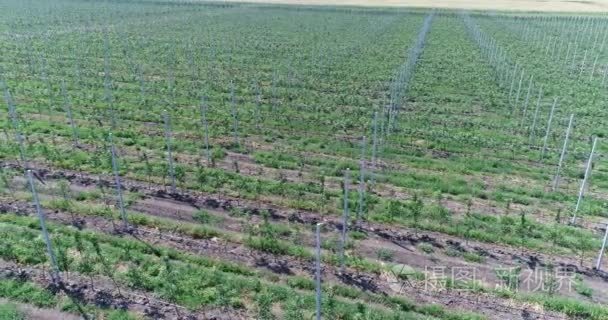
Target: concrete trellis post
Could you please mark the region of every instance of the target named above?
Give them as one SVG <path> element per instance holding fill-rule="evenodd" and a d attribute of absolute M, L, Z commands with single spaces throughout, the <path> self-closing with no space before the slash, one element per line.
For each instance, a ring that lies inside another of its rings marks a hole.
<path fill-rule="evenodd" d="M 519 102 L 521 90 L 523 80 L 525 72 L 524 71 L 526 70 L 522 69 L 519 81 L 518 87 L 516 93 L 516 98 L 513 108 L 514 110 Z"/>
<path fill-rule="evenodd" d="M 233 135 L 235 147 L 239 147 L 238 124 L 238 118 L 236 106 L 236 100 L 234 88 L 234 84 L 235 83 L 231 82 L 231 106 L 233 121 Z"/>
<path fill-rule="evenodd" d="M 24 168 L 27 169 L 28 167 L 25 154 L 24 137 L 17 117 L 16 110 L 12 97 L 4 81 L 0 79 L 0 85 L 3 89 L 4 93 L 4 97 L 9 109 L 9 116 L 13 129 L 15 132 L 15 140 L 18 142 L 20 159 Z"/>
<path fill-rule="evenodd" d="M 523 119 L 525 119 L 529 102 L 531 91 L 533 84 L 533 76 L 530 76 L 530 78 L 527 92 L 522 113 L 522 125 L 523 123 Z"/>
<path fill-rule="evenodd" d="M 590 81 L 592 81 L 595 74 L 595 71 L 599 57 L 599 53 L 596 57 L 592 66 L 592 69 L 590 75 Z"/>
<path fill-rule="evenodd" d="M 516 64 L 513 71 L 511 75 L 511 83 L 509 92 L 508 101 L 511 102 L 513 90 L 515 85 L 516 74 L 518 69 L 518 65 Z"/>
<path fill-rule="evenodd" d="M 145 108 L 147 105 L 147 97 L 146 92 L 145 79 L 142 66 L 138 64 L 137 67 L 138 77 L 140 88 L 140 95 L 141 103 Z"/>
<path fill-rule="evenodd" d="M 108 137 L 109 137 L 111 155 L 112 167 L 115 180 L 116 187 L 116 191 L 120 212 L 123 223 L 125 228 L 128 229 L 129 225 L 125 208 L 124 203 L 121 184 L 120 179 L 118 163 L 115 148 L 113 141 L 112 133 L 109 133 Z"/>
<path fill-rule="evenodd" d="M 568 61 L 571 49 L 571 42 L 568 42 L 568 45 L 566 53 L 564 60 L 564 62 L 562 64 L 564 67 L 567 62 Z"/>
<path fill-rule="evenodd" d="M 558 98 L 556 97 L 554 100 L 550 113 L 549 118 L 547 124 L 546 132 L 543 141 L 543 145 L 541 153 L 541 160 L 544 159 L 544 154 L 545 156 L 549 136 L 554 113 L 557 103 Z"/>
<path fill-rule="evenodd" d="M 574 118 L 574 114 L 571 114 L 570 117 L 568 126 L 564 140 L 564 142 L 559 161 L 555 177 L 554 182 L 552 189 L 552 191 L 554 191 L 558 188 L 561 170 L 567 149 L 568 141 L 570 134 Z"/>
<path fill-rule="evenodd" d="M 606 243 L 608 239 L 608 223 L 606 226 L 605 233 L 603 239 L 601 250 L 600 250 L 596 264 L 596 268 L 597 270 L 601 270 L 601 266 L 604 252 L 605 252 Z"/>
<path fill-rule="evenodd" d="M 116 128 L 117 123 L 114 111 L 114 106 L 112 92 L 112 85 L 110 73 L 110 52 L 109 39 L 108 34 L 106 29 L 104 32 L 104 99 L 108 106 L 110 113 L 110 118 L 112 130 Z"/>
<path fill-rule="evenodd" d="M 561 38 L 561 40 L 559 46 L 556 45 L 556 46 L 552 53 L 551 57 L 553 61 L 559 61 L 561 57 L 562 48 L 564 44 L 564 38 Z"/>
<path fill-rule="evenodd" d="M 588 52 L 589 51 L 585 50 L 582 62 L 579 73 L 579 78 L 583 73 L 584 71 L 587 58 Z"/>
<path fill-rule="evenodd" d="M 606 37 L 608 34 L 608 29 L 606 29 L 606 32 L 605 30 L 604 35 L 599 49 L 600 53 L 602 53 L 604 48 Z"/>
<path fill-rule="evenodd" d="M 71 107 L 71 103 L 68 96 L 64 80 L 62 80 L 61 85 L 61 90 L 63 97 L 65 110 L 67 114 L 69 119 L 72 132 L 73 144 L 75 147 L 78 146 L 78 133 L 76 129 L 72 113 Z"/>
<path fill-rule="evenodd" d="M 572 58 L 572 61 L 569 68 L 571 71 L 575 71 L 576 59 L 578 51 L 578 43 L 575 43 L 576 46 L 575 46 Z"/>
<path fill-rule="evenodd" d="M 362 141 L 362 146 L 360 164 L 360 176 L 358 192 L 359 199 L 358 200 L 358 207 L 356 221 L 356 225 L 359 225 L 361 219 L 363 214 L 363 210 L 365 191 L 365 158 L 366 142 L 366 138 L 367 137 L 363 136 Z"/>
<path fill-rule="evenodd" d="M 378 145 L 377 129 L 378 119 L 378 111 L 374 112 L 373 125 L 373 142 L 372 151 L 371 172 L 371 180 L 373 186 L 375 182 L 376 166 L 376 161 Z"/>
<path fill-rule="evenodd" d="M 315 265 L 315 275 L 316 297 L 316 320 L 321 320 L 321 243 L 320 232 L 321 228 L 324 223 L 317 223 L 316 228 L 316 247 L 315 254 L 316 258 Z"/>
<path fill-rule="evenodd" d="M 172 192 L 175 193 L 177 192 L 174 167 L 172 154 L 171 143 L 171 129 L 170 118 L 166 109 L 163 114 L 165 129 L 165 139 L 167 151 L 167 155 L 168 169 L 171 180 L 171 184 Z"/>
<path fill-rule="evenodd" d="M 41 67 L 40 65 L 41 77 L 41 79 L 45 84 L 47 92 L 48 98 L 48 117 L 50 122 L 53 122 L 52 113 L 53 115 L 53 92 L 51 83 L 48 76 L 47 69 L 47 60 L 41 53 L 40 58 Z"/>
<path fill-rule="evenodd" d="M 256 130 L 260 131 L 260 125 L 262 121 L 261 116 L 261 107 L 262 97 L 260 87 L 256 80 L 254 87 L 256 97 L 255 102 L 256 106 L 255 111 L 255 122 Z"/>
<path fill-rule="evenodd" d="M 52 248 L 52 244 L 46 227 L 45 218 L 41 208 L 37 192 L 36 191 L 34 183 L 33 175 L 31 170 L 27 170 L 27 178 L 30 185 L 31 190 L 34 202 L 41 227 L 48 254 L 50 259 L 52 271 L 51 275 L 52 279 L 56 284 L 61 282 L 60 274 L 55 254 Z"/>
<path fill-rule="evenodd" d="M 209 144 L 209 134 L 207 116 L 208 105 L 207 100 L 205 96 L 202 96 L 201 99 L 200 111 L 201 113 L 201 120 L 204 130 L 204 138 L 205 150 L 207 165 L 209 166 L 211 163 L 211 156 Z"/>
<path fill-rule="evenodd" d="M 598 137 L 595 137 L 593 141 L 592 149 L 586 166 L 584 177 L 579 190 L 579 193 L 573 216 L 570 223 L 574 224 L 576 223 L 577 215 L 578 210 L 579 210 L 582 199 L 584 195 L 584 192 L 586 184 L 591 172 L 591 170 L 593 159 L 594 154 L 597 142 Z"/>
<path fill-rule="evenodd" d="M 349 194 L 349 190 L 350 168 L 346 168 L 344 175 L 344 191 L 343 208 L 342 227 L 341 234 L 340 257 L 340 271 L 343 272 L 345 263 L 344 264 L 345 255 L 344 251 L 346 246 L 347 237 L 347 233 L 349 213 L 349 202 L 348 198 Z"/>

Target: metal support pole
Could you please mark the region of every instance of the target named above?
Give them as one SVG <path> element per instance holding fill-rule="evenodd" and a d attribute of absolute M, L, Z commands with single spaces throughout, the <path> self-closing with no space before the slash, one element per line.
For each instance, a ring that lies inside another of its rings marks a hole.
<path fill-rule="evenodd" d="M 236 107 L 236 101 L 234 89 L 234 84 L 235 83 L 231 82 L 231 105 L 233 121 L 233 135 L 235 147 L 239 148 L 238 126 L 238 119 Z"/>
<path fill-rule="evenodd" d="M 378 143 L 377 133 L 378 115 L 378 111 L 374 112 L 373 125 L 373 142 L 372 151 L 371 172 L 371 180 L 373 186 L 375 182 L 376 166 L 376 162 Z"/>
<path fill-rule="evenodd" d="M 121 216 L 125 228 L 129 227 L 126 211 L 125 209 L 120 179 L 118 163 L 115 148 L 112 137 L 112 133 L 109 133 L 109 138 L 111 155 L 112 159 L 112 167 L 115 179 L 117 197 Z"/>
<path fill-rule="evenodd" d="M 361 219 L 363 214 L 363 210 L 365 190 L 365 156 L 366 142 L 366 138 L 367 137 L 363 136 L 362 143 L 362 147 L 360 163 L 360 178 L 358 192 L 359 193 L 358 206 L 356 221 L 356 225 L 359 225 Z"/>
<path fill-rule="evenodd" d="M 521 124 L 523 125 L 524 120 L 526 115 L 529 102 L 529 100 L 533 83 L 533 76 L 530 76 L 530 78 L 527 92 L 522 113 L 522 120 Z"/>
<path fill-rule="evenodd" d="M 541 160 L 544 159 L 544 155 L 545 155 L 550 131 L 554 113 L 554 111 L 556 107 L 558 98 L 556 97 L 554 100 L 550 113 L 549 118 L 547 124 L 546 132 L 543 141 L 543 147 L 541 153 Z"/>
<path fill-rule="evenodd" d="M 552 190 L 553 191 L 554 191 L 558 188 L 561 170 L 562 166 L 565 156 L 567 148 L 569 136 L 570 134 L 574 118 L 574 114 L 571 114 L 570 117 L 568 126 L 564 140 L 564 142 L 557 169 Z"/>
<path fill-rule="evenodd" d="M 65 110 L 67 114 L 69 119 L 72 132 L 73 143 L 74 147 L 78 146 L 78 134 L 75 125 L 71 108 L 71 104 L 70 101 L 69 96 L 68 96 L 64 80 L 62 80 L 61 86 L 61 90 L 64 100 L 64 102 Z"/>
<path fill-rule="evenodd" d="M 595 137 L 593 141 L 592 149 L 587 163 L 584 177 L 580 187 L 579 192 L 578 198 L 573 216 L 570 223 L 574 224 L 576 223 L 577 213 L 580 207 L 580 204 L 584 195 L 584 190 L 588 179 L 591 172 L 591 167 L 598 137 Z"/>
<path fill-rule="evenodd" d="M 167 152 L 167 159 L 171 181 L 172 192 L 176 194 L 177 190 L 176 187 L 175 174 L 173 162 L 171 146 L 171 130 L 170 119 L 166 109 L 163 114 L 165 127 L 165 136 Z"/>
<path fill-rule="evenodd" d="M 585 49 L 584 55 L 580 69 L 579 76 L 579 77 L 583 74 L 587 58 L 588 51 L 586 50 Z"/>
<path fill-rule="evenodd" d="M 595 74 L 595 71 L 599 57 L 599 54 L 598 54 L 595 59 L 594 61 L 590 75 L 590 81 L 592 81 Z"/>
<path fill-rule="evenodd" d="M 19 121 L 17 117 L 16 109 L 9 90 L 4 81 L 0 79 L 0 87 L 2 87 L 4 92 L 4 97 L 6 102 L 8 106 L 9 113 L 9 117 L 14 131 L 15 131 L 15 140 L 18 142 L 20 159 L 24 168 L 27 169 L 28 167 L 25 154 L 24 138 L 21 130 L 21 126 L 19 125 Z"/>
<path fill-rule="evenodd" d="M 517 63 L 511 75 L 511 83 L 509 92 L 508 101 L 511 102 L 513 90 L 515 85 L 515 80 L 518 67 Z"/>
<path fill-rule="evenodd" d="M 206 155 L 207 165 L 211 165 L 211 156 L 209 144 L 209 134 L 207 117 L 206 112 L 207 114 L 208 105 L 205 96 L 201 96 L 201 104 L 200 108 L 201 116 L 201 120 L 204 130 L 204 139 Z"/>
<path fill-rule="evenodd" d="M 523 71 L 525 71 L 522 67 L 522 70 L 519 81 L 518 87 L 516 93 L 516 99 L 512 109 L 515 110 L 516 107 L 519 102 L 521 89 L 524 76 L 525 72 Z"/>
<path fill-rule="evenodd" d="M 317 223 L 316 228 L 316 259 L 315 270 L 316 292 L 316 320 L 321 320 L 321 245 L 320 230 L 323 223 Z"/>
<path fill-rule="evenodd" d="M 51 276 L 54 283 L 58 283 L 61 282 L 60 273 L 58 266 L 56 257 L 52 247 L 51 241 L 47 230 L 45 222 L 45 218 L 41 208 L 37 192 L 36 191 L 32 174 L 32 171 L 28 169 L 27 174 L 28 181 L 30 185 L 32 194 L 40 224 L 47 250 L 50 260 L 52 269 Z"/>
<path fill-rule="evenodd" d="M 342 227 L 341 234 L 340 257 L 340 264 L 341 272 L 345 271 L 344 270 L 344 264 L 345 255 L 344 253 L 346 245 L 347 237 L 348 220 L 349 212 L 349 202 L 348 198 L 349 192 L 349 188 L 350 168 L 346 168 L 344 175 L 344 189 L 343 210 Z"/>
<path fill-rule="evenodd" d="M 601 249 L 599 253 L 598 258 L 596 264 L 596 268 L 597 270 L 601 270 L 601 266 L 604 252 L 605 251 L 606 243 L 608 239 L 608 225 L 607 223 L 604 236 Z"/>

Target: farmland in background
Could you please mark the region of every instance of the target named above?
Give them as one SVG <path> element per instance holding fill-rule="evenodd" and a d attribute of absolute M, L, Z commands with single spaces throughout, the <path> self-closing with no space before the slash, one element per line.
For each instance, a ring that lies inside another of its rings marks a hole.
<path fill-rule="evenodd" d="M 316 315 L 316 270 L 321 278 L 320 311 L 324 319 L 608 319 L 608 261 L 598 261 L 608 219 L 607 113 L 608 89 L 608 18 L 594 15 L 511 13 L 394 8 L 390 9 L 164 1 L 11 1 L 0 3 L 0 88 L 3 96 L 0 115 L 0 319 L 79 319 L 311 319 Z M 316 265 L 316 230 L 318 223 L 321 257 Z"/>

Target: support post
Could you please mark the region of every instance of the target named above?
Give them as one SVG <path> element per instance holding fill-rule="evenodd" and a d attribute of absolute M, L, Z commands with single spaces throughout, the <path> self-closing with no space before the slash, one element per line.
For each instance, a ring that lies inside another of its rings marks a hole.
<path fill-rule="evenodd" d="M 176 193 L 177 191 L 176 187 L 175 174 L 172 154 L 171 143 L 171 128 L 170 119 L 167 111 L 165 110 L 163 114 L 165 129 L 165 136 L 167 152 L 167 158 L 169 174 L 171 179 L 171 183 L 172 193 Z"/>
<path fill-rule="evenodd" d="M 235 147 L 237 148 L 241 145 L 239 143 L 238 130 L 238 118 L 236 106 L 236 99 L 234 89 L 234 84 L 235 83 L 231 82 L 231 106 L 233 121 L 233 135 Z"/>
<path fill-rule="evenodd" d="M 554 100 L 550 113 L 549 118 L 547 124 L 546 132 L 543 141 L 543 147 L 541 152 L 541 156 L 540 160 L 543 160 L 545 155 L 548 141 L 548 139 L 550 132 L 555 108 L 556 108 L 558 98 L 556 97 Z"/>
<path fill-rule="evenodd" d="M 530 78 L 527 92 L 526 96 L 522 113 L 522 120 L 521 124 L 523 125 L 524 120 L 526 115 L 530 97 L 532 87 L 533 83 L 533 76 L 530 76 Z"/>
<path fill-rule="evenodd" d="M 73 143 L 74 147 L 78 147 L 78 133 L 76 129 L 75 125 L 71 108 L 71 103 L 69 97 L 67 93 L 65 82 L 66 81 L 62 80 L 61 85 L 61 91 L 64 99 L 64 103 L 65 111 L 67 114 L 69 119 L 72 132 Z"/>
<path fill-rule="evenodd" d="M 316 293 L 316 320 L 321 320 L 321 246 L 320 229 L 324 223 L 317 223 L 316 228 L 316 251 L 315 249 L 316 256 L 315 271 Z"/>
<path fill-rule="evenodd" d="M 596 268 L 597 270 L 601 270 L 601 266 L 604 252 L 605 252 L 606 243 L 608 239 L 608 223 L 606 226 L 605 233 L 603 239 L 601 250 L 600 250 L 596 264 Z"/>
<path fill-rule="evenodd" d="M 200 111 L 201 113 L 201 120 L 204 130 L 204 137 L 205 149 L 207 164 L 209 167 L 211 164 L 211 156 L 209 144 L 209 134 L 207 116 L 208 104 L 205 96 L 202 96 L 201 99 Z"/>
<path fill-rule="evenodd" d="M 376 168 L 376 161 L 378 145 L 377 129 L 378 121 L 378 111 L 374 112 L 373 125 L 373 141 L 372 152 L 371 173 L 371 180 L 373 186 L 375 182 Z"/>
<path fill-rule="evenodd" d="M 558 187 L 559 183 L 561 170 L 567 149 L 568 141 L 570 134 L 574 118 L 574 114 L 571 114 L 570 117 L 568 126 L 564 140 L 564 142 L 559 161 L 555 177 L 553 186 L 552 191 L 556 191 Z"/>
<path fill-rule="evenodd" d="M 348 220 L 349 214 L 349 202 L 348 198 L 349 192 L 349 188 L 350 168 L 346 168 L 344 175 L 344 191 L 343 208 L 342 227 L 341 234 L 340 257 L 340 271 L 344 273 L 344 265 L 345 253 L 344 253 L 346 245 L 347 237 Z"/>
<path fill-rule="evenodd" d="M 52 271 L 51 276 L 54 283 L 60 283 L 61 281 L 60 274 L 55 254 L 52 248 L 52 244 L 46 227 L 45 218 L 41 208 L 37 192 L 36 191 L 33 178 L 32 171 L 28 169 L 27 172 L 27 178 L 30 185 L 33 198 L 38 217 L 40 222 L 41 228 L 49 257 L 50 259 Z"/>
<path fill-rule="evenodd" d="M 124 226 L 128 231 L 129 225 L 125 208 L 124 203 L 121 184 L 120 180 L 118 163 L 115 148 L 113 141 L 112 133 L 109 133 L 109 138 L 111 155 L 112 159 L 112 167 L 115 180 L 115 186 L 121 217 L 123 221 Z"/>
<path fill-rule="evenodd" d="M 516 93 L 516 98 L 515 102 L 513 106 L 513 110 L 515 110 L 515 107 L 516 109 L 519 102 L 521 90 L 523 80 L 525 72 L 523 71 L 526 71 L 522 68 L 518 86 Z"/>
<path fill-rule="evenodd" d="M 591 168 L 594 154 L 597 142 L 598 137 L 595 137 L 593 141 L 592 149 L 587 163 L 584 177 L 579 190 L 579 193 L 573 216 L 571 220 L 571 224 L 575 224 L 576 222 L 577 217 L 577 213 L 580 207 L 581 202 L 584 195 L 584 192 L 587 181 L 591 172 Z"/>
<path fill-rule="evenodd" d="M 359 225 L 361 219 L 363 214 L 364 199 L 365 193 L 365 156 L 366 142 L 366 138 L 367 137 L 363 136 L 362 143 L 362 147 L 360 163 L 360 175 L 358 193 L 359 193 L 358 206 L 356 221 L 356 225 Z"/>
<path fill-rule="evenodd" d="M 540 110 L 542 95 L 542 86 L 539 90 L 539 92 L 537 100 L 535 112 L 533 117 L 533 121 L 532 125 L 530 129 L 529 144 L 532 145 L 536 132 L 536 127 L 538 115 Z"/>
<path fill-rule="evenodd" d="M 24 169 L 27 169 L 28 167 L 25 154 L 24 137 L 21 130 L 21 126 L 19 125 L 19 121 L 17 117 L 16 109 L 11 95 L 9 90 L 4 81 L 0 79 L 0 87 L 2 87 L 4 92 L 4 97 L 9 109 L 9 116 L 13 129 L 15 132 L 15 139 L 19 147 L 19 151 L 20 159 Z"/>

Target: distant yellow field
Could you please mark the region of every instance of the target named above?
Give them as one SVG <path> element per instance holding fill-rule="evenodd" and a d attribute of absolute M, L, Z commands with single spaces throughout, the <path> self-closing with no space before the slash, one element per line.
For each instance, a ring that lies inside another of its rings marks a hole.
<path fill-rule="evenodd" d="M 341 5 L 379 7 L 412 7 L 435 8 L 462 9 L 482 10 L 529 11 L 556 12 L 608 12 L 608 0 L 572 1 L 546 0 L 432 0 L 329 0 L 234 0 L 240 2 L 268 3 L 277 4 L 327 5 Z"/>

